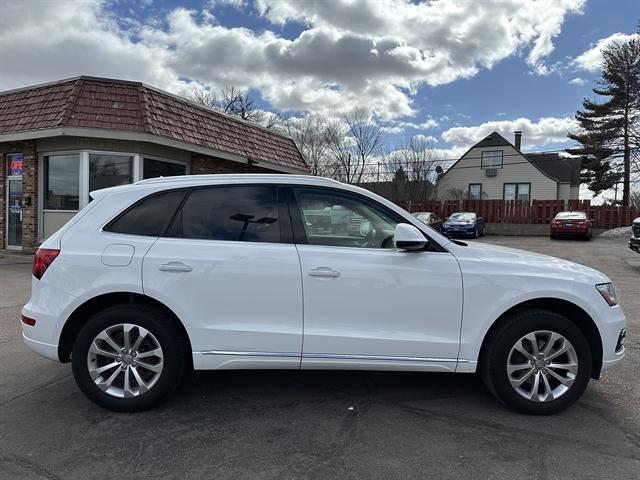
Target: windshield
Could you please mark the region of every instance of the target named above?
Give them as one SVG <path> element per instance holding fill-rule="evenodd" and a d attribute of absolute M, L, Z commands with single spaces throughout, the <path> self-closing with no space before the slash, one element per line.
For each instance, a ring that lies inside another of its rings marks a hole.
<path fill-rule="evenodd" d="M 586 213 L 584 212 L 561 212 L 556 215 L 555 219 L 586 219 Z"/>
<path fill-rule="evenodd" d="M 476 217 L 477 216 L 473 213 L 453 213 L 449 218 L 450 221 L 475 221 Z"/>

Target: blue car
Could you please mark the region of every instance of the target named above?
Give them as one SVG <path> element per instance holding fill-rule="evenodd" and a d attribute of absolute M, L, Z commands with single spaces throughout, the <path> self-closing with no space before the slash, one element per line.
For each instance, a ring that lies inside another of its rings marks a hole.
<path fill-rule="evenodd" d="M 486 230 L 485 222 L 484 218 L 476 216 L 476 213 L 470 212 L 457 212 L 449 216 L 442 226 L 441 231 L 444 235 L 452 237 L 460 236 L 477 238 L 484 235 Z"/>

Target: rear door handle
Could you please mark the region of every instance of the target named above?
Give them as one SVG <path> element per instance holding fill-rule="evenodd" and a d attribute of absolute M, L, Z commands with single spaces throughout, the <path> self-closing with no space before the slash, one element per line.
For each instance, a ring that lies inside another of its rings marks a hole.
<path fill-rule="evenodd" d="M 310 270 L 309 273 L 310 276 L 319 277 L 325 277 L 336 278 L 340 276 L 340 272 L 336 270 L 332 269 L 328 267 L 317 267 Z"/>
<path fill-rule="evenodd" d="M 160 271 L 175 272 L 190 272 L 194 269 L 192 266 L 185 264 L 181 262 L 171 262 L 164 264 L 162 264 L 158 267 Z"/>

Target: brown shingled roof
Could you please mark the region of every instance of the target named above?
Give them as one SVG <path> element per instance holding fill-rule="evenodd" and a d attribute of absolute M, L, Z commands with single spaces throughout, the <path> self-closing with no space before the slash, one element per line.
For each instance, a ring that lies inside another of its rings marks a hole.
<path fill-rule="evenodd" d="M 0 93 L 0 134 L 14 133 L 59 127 L 85 127 L 152 134 L 265 162 L 278 166 L 308 171 L 308 167 L 291 139 L 277 133 L 224 114 L 138 82 L 89 77 L 80 77 L 55 83 Z"/>

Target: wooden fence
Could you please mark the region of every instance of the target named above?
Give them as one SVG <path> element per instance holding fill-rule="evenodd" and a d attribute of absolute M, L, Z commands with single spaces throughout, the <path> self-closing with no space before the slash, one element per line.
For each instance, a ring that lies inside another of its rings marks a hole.
<path fill-rule="evenodd" d="M 464 211 L 475 212 L 489 223 L 549 224 L 558 212 L 570 210 L 587 212 L 587 216 L 593 221 L 594 228 L 600 228 L 607 229 L 631 225 L 633 219 L 640 216 L 640 210 L 631 207 L 611 206 L 599 206 L 591 205 L 589 200 L 571 200 L 567 202 L 560 200 L 533 200 L 529 201 L 519 200 L 438 200 L 432 201 L 396 202 L 401 206 L 411 212 L 429 211 L 437 214 L 442 217 L 447 217 L 456 212 Z"/>

